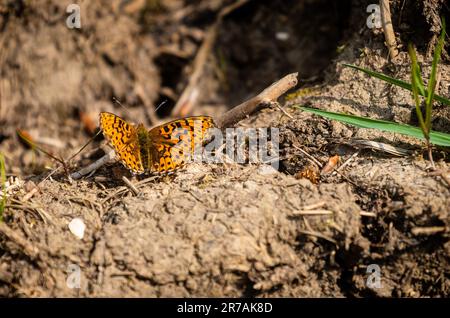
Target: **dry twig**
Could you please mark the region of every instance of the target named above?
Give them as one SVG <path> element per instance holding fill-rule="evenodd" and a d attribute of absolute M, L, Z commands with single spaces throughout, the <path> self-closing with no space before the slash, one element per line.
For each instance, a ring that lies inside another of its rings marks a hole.
<path fill-rule="evenodd" d="M 318 209 L 314 210 L 303 210 L 294 212 L 293 215 L 330 215 L 334 213 L 333 211 L 322 209 Z"/>
<path fill-rule="evenodd" d="M 360 216 L 371 217 L 376 217 L 377 215 L 376 213 L 364 211 L 360 211 Z"/>
<path fill-rule="evenodd" d="M 292 73 L 287 75 L 262 91 L 261 93 L 256 96 L 233 108 L 227 112 L 220 118 L 216 119 L 216 123 L 219 128 L 231 127 L 249 115 L 269 105 L 290 89 L 296 86 L 298 73 Z"/>
<path fill-rule="evenodd" d="M 390 9 L 389 0 L 380 0 L 379 4 L 380 4 L 381 15 L 382 25 L 384 33 L 387 46 L 389 50 L 389 55 L 392 60 L 398 55 L 397 45 L 393 28 L 391 17 Z"/>
<path fill-rule="evenodd" d="M 348 165 L 357 155 L 358 157 L 359 151 L 359 150 L 353 154 L 339 167 L 334 171 L 338 172 L 341 171 L 344 167 Z"/>
<path fill-rule="evenodd" d="M 288 113 L 287 112 L 283 107 L 280 106 L 278 102 L 273 102 L 273 105 L 274 103 L 276 107 L 288 117 L 291 119 L 294 119 L 294 117 Z"/>
<path fill-rule="evenodd" d="M 133 184 L 129 179 L 124 176 L 122 176 L 122 181 L 124 181 L 124 182 L 131 191 L 136 195 L 138 195 L 140 193 L 138 189 Z"/>
<path fill-rule="evenodd" d="M 428 173 L 429 176 L 440 176 L 442 179 L 447 185 L 448 186 L 450 186 L 450 171 L 446 171 L 439 169 Z"/>
<path fill-rule="evenodd" d="M 75 172 L 70 175 L 72 179 L 76 180 L 98 169 L 105 164 L 115 157 L 115 151 L 111 149 L 111 150 L 102 157 L 93 163 L 88 166 L 83 168 L 78 171 Z"/>
<path fill-rule="evenodd" d="M 311 155 L 304 150 L 297 146 L 293 145 L 294 148 L 298 150 L 314 163 L 320 168 L 324 167 L 323 166 L 323 164 Z"/>
<path fill-rule="evenodd" d="M 302 234 L 303 234 L 315 237 L 321 238 L 335 244 L 336 245 L 338 245 L 336 240 L 323 234 L 319 232 L 315 231 L 299 230 L 298 232 Z"/>
<path fill-rule="evenodd" d="M 433 235 L 439 233 L 444 232 L 448 229 L 444 226 L 434 226 L 430 227 L 415 227 L 411 229 L 412 234 L 415 235 Z"/>
<path fill-rule="evenodd" d="M 311 210 L 320 208 L 326 205 L 326 202 L 324 201 L 319 201 L 319 202 L 302 207 L 301 210 Z"/>

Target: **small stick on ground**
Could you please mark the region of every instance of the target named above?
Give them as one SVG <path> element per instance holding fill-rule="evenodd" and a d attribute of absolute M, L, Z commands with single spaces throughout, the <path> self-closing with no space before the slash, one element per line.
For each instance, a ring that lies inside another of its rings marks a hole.
<path fill-rule="evenodd" d="M 288 113 L 287 114 L 286 109 L 285 111 L 278 102 L 274 102 L 270 103 L 273 104 L 282 112 L 288 117 L 291 119 L 294 119 L 294 117 Z"/>
<path fill-rule="evenodd" d="M 412 234 L 415 235 L 433 235 L 442 232 L 444 232 L 448 229 L 444 226 L 435 226 L 431 227 L 415 227 L 411 229 Z"/>
<path fill-rule="evenodd" d="M 22 202 L 25 202 L 32 198 L 37 192 L 38 194 L 39 189 L 38 186 L 35 186 L 32 190 L 25 194 L 22 199 Z"/>
<path fill-rule="evenodd" d="M 385 37 L 387 47 L 388 47 L 390 59 L 394 59 L 398 54 L 397 45 L 393 28 L 390 9 L 389 0 L 380 0 L 379 2 L 381 14 L 382 25 Z"/>
<path fill-rule="evenodd" d="M 315 210 L 303 210 L 294 212 L 293 215 L 330 215 L 334 213 L 333 211 L 322 209 L 319 209 Z"/>
<path fill-rule="evenodd" d="M 156 175 L 155 176 L 151 176 L 142 180 L 141 180 L 135 184 L 136 188 L 138 188 L 143 185 L 145 185 L 145 184 L 155 180 L 156 179 L 160 178 L 162 176 Z"/>
<path fill-rule="evenodd" d="M 371 217 L 376 217 L 377 215 L 376 213 L 364 211 L 360 211 L 360 216 Z"/>
<path fill-rule="evenodd" d="M 124 182 L 127 186 L 136 196 L 140 193 L 139 191 L 133 184 L 129 179 L 124 176 L 122 176 L 122 181 L 124 181 Z"/>
<path fill-rule="evenodd" d="M 357 186 L 357 184 L 349 178 L 343 174 L 338 170 L 340 170 L 348 164 L 352 159 L 358 155 L 359 151 L 358 151 L 352 155 L 345 163 L 338 168 L 331 171 L 329 174 L 332 173 L 336 173 L 342 177 L 348 182 L 355 186 Z"/>
<path fill-rule="evenodd" d="M 335 244 L 336 245 L 338 245 L 336 240 L 321 233 L 316 231 L 310 231 L 302 230 L 298 230 L 298 234 L 299 233 L 315 237 L 321 238 Z"/>
<path fill-rule="evenodd" d="M 298 147 L 294 145 L 293 146 L 293 147 L 301 152 L 308 158 L 312 161 L 320 168 L 324 167 L 323 166 L 323 164 L 316 159 L 311 155 L 304 150 L 299 147 Z"/>
<path fill-rule="evenodd" d="M 32 198 L 40 189 L 40 185 L 48 179 L 54 174 L 62 167 L 60 166 L 58 166 L 58 167 L 54 169 L 41 181 L 36 185 L 35 186 L 32 190 L 25 194 L 23 198 L 22 197 L 22 202 L 25 202 Z"/>
<path fill-rule="evenodd" d="M 341 166 L 336 169 L 335 168 L 335 172 L 339 172 L 340 171 L 346 166 L 359 154 L 359 150 L 353 154 L 352 155 L 352 156 L 345 161 Z"/>
<path fill-rule="evenodd" d="M 435 171 L 429 172 L 428 175 L 433 176 L 440 176 L 447 185 L 448 186 L 450 186 L 450 171 L 436 170 Z"/>
<path fill-rule="evenodd" d="M 76 180 L 98 169 L 105 164 L 114 158 L 115 158 L 115 151 L 111 149 L 111 150 L 102 157 L 90 165 L 86 167 L 79 170 L 79 171 L 75 172 L 70 175 L 72 179 Z"/>
<path fill-rule="evenodd" d="M 309 205 L 302 207 L 301 211 L 302 210 L 311 210 L 320 208 L 326 205 L 326 202 L 324 201 L 319 201 L 319 202 Z"/>
<path fill-rule="evenodd" d="M 218 128 L 222 128 L 231 127 L 243 119 L 255 112 L 270 105 L 271 103 L 276 101 L 278 98 L 289 90 L 297 85 L 297 79 L 298 73 L 291 73 L 271 85 L 256 96 L 233 108 L 227 112 L 221 117 L 215 120 Z"/>
<path fill-rule="evenodd" d="M 429 141 L 428 139 L 427 141 L 427 145 L 428 155 L 431 165 L 432 169 L 435 170 L 436 170 L 436 166 L 435 165 L 432 154 L 432 145 Z"/>
<path fill-rule="evenodd" d="M 112 198 L 114 198 L 127 191 L 127 187 L 123 187 L 124 186 L 121 187 L 113 193 L 108 195 L 105 199 L 102 200 L 102 204 L 105 202 L 109 201 Z M 155 180 L 156 179 L 162 177 L 158 175 L 156 176 L 152 176 L 148 178 L 142 180 L 134 184 L 135 188 L 138 189 L 147 183 L 148 183 Z"/>

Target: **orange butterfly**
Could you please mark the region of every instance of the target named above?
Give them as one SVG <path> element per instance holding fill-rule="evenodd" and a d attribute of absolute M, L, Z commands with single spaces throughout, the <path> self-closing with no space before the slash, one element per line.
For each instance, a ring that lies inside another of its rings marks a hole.
<path fill-rule="evenodd" d="M 100 127 L 105 137 L 110 143 L 118 156 L 118 160 L 127 168 L 135 174 L 140 174 L 150 172 L 167 172 L 175 170 L 181 167 L 190 160 L 194 152 L 195 147 L 202 144 L 203 140 L 206 138 L 208 129 L 215 126 L 212 118 L 207 116 L 201 116 L 189 117 L 172 121 L 148 130 L 141 124 L 136 126 L 127 122 L 118 116 L 107 112 L 100 112 Z"/>

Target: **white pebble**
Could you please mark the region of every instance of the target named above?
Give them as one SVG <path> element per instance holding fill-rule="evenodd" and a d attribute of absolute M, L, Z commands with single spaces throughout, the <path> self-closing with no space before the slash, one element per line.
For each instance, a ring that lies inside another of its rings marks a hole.
<path fill-rule="evenodd" d="M 283 41 L 287 41 L 288 40 L 290 36 L 289 33 L 285 32 L 277 32 L 275 35 L 277 40 Z"/>
<path fill-rule="evenodd" d="M 75 219 L 72 219 L 68 226 L 70 231 L 78 238 L 81 239 L 83 238 L 85 229 L 86 227 L 82 219 L 78 218 L 73 218 Z"/>

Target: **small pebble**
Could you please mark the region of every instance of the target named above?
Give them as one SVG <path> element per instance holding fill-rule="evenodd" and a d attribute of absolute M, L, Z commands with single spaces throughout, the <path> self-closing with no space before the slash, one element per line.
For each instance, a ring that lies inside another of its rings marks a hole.
<path fill-rule="evenodd" d="M 86 227 L 82 219 L 78 218 L 73 218 L 75 219 L 72 219 L 68 226 L 70 231 L 78 238 L 81 239 L 83 238 L 85 229 Z"/>
<path fill-rule="evenodd" d="M 286 41 L 288 40 L 290 36 L 289 33 L 285 32 L 277 32 L 275 36 L 276 36 L 276 39 L 282 41 Z"/>

